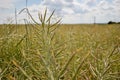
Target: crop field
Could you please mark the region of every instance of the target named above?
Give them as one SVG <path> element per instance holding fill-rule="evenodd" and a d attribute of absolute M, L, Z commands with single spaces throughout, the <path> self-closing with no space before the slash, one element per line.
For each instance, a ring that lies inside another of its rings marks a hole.
<path fill-rule="evenodd" d="M 50 19 L 47 20 L 49 24 L 45 24 L 45 18 L 40 18 L 42 24 L 32 24 L 20 25 L 6 24 L 0 25 L 0 80 L 120 80 L 120 25 L 118 24 L 86 24 L 59 24 L 59 20 L 54 24 L 50 24 Z"/>

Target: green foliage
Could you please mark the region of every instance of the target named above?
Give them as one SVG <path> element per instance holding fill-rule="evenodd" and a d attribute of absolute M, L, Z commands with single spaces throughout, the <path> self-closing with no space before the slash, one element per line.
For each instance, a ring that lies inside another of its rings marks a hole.
<path fill-rule="evenodd" d="M 95 25 L 97 26 L 91 25 L 64 25 L 60 24 L 61 19 L 59 19 L 54 23 L 52 23 L 55 11 L 52 12 L 50 16 L 47 16 L 47 8 L 44 13 L 45 14 L 38 14 L 40 23 L 36 22 L 29 12 L 29 10 L 25 8 L 20 13 L 20 14 L 25 10 L 27 11 L 28 15 L 33 22 L 34 24 L 30 24 L 28 20 L 24 21 L 28 24 L 22 25 L 13 25 L 9 24 L 3 25 L 0 26 L 0 80 L 118 80 L 120 79 L 119 74 L 120 76 L 120 30 L 119 32 L 120 27 L 118 24 L 112 25 Z"/>

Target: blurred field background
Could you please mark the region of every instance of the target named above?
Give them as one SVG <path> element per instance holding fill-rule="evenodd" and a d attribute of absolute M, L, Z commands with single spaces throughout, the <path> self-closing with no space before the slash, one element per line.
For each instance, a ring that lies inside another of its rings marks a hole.
<path fill-rule="evenodd" d="M 120 25 L 118 24 L 109 24 L 111 25 L 105 24 L 66 24 L 62 24 L 58 27 L 57 28 L 53 28 L 54 26 L 49 29 L 47 28 L 45 24 L 43 28 L 41 25 L 35 25 L 31 24 L 23 25 L 3 24 L 4 25 L 0 25 L 0 80 L 120 80 Z"/>

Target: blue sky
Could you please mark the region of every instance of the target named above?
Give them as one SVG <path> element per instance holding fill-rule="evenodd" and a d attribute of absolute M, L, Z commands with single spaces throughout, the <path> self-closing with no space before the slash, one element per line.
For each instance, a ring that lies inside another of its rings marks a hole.
<path fill-rule="evenodd" d="M 99 23 L 106 23 L 111 20 L 112 21 L 120 22 L 120 0 L 28 0 L 28 8 L 36 20 L 38 20 L 37 17 L 38 12 L 43 12 L 47 6 L 48 10 L 48 16 L 52 10 L 55 9 L 56 9 L 56 15 L 62 18 L 62 23 L 92 23 L 94 22 L 93 18 L 96 17 L 96 22 Z M 24 9 L 25 5 L 26 0 L 0 0 L 0 23 L 4 23 L 5 22 L 10 18 L 14 18 L 14 12 L 16 6 L 18 13 L 23 7 Z M 18 22 L 25 18 L 25 14 L 20 14 L 22 15 L 18 15 Z"/>

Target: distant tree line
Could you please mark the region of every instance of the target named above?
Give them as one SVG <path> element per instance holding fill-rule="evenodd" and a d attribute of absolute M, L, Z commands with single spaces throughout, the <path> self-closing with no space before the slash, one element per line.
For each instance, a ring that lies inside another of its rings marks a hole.
<path fill-rule="evenodd" d="M 109 21 L 108 24 L 120 24 L 120 22 L 117 22 Z"/>

